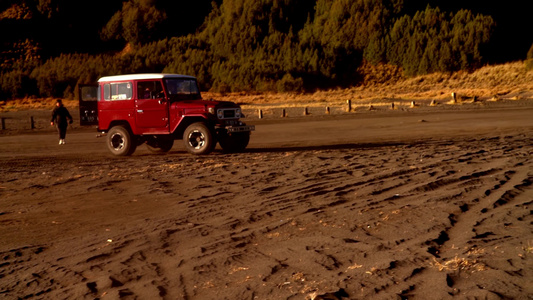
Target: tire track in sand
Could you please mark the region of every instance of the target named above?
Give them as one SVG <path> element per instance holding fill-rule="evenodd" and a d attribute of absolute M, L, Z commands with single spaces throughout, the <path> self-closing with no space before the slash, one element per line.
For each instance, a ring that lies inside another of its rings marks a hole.
<path fill-rule="evenodd" d="M 108 166 L 97 160 L 93 169 L 90 163 L 77 172 L 84 176 L 81 180 L 66 182 L 56 188 L 68 195 L 69 188 L 93 177 L 100 178 L 98 183 L 89 183 L 90 193 L 102 192 L 107 202 L 115 202 L 133 217 L 126 223 L 103 219 L 109 232 L 98 231 L 82 237 L 70 236 L 41 246 L 3 252 L 4 262 L 0 267 L 2 290 L 21 298 L 59 298 L 218 299 L 270 298 L 297 299 L 339 291 L 346 293 L 349 299 L 388 298 L 391 294 L 399 297 L 444 298 L 454 295 L 478 297 L 501 296 L 517 298 L 528 291 L 514 288 L 514 293 L 506 294 L 509 286 L 528 286 L 524 279 L 531 278 L 522 246 L 521 233 L 529 230 L 531 191 L 531 146 L 527 136 L 364 148 L 323 149 L 300 151 L 253 153 L 197 158 L 176 155 L 133 158 Z M 498 285 L 484 286 L 487 277 L 498 278 Z M 10 281 L 6 278 L 15 272 L 29 274 Z M 129 207 L 135 205 L 145 205 L 146 213 Z M 134 189 L 124 189 L 128 181 L 136 183 Z M 47 168 L 59 167 L 53 162 L 48 162 Z M 492 255 L 497 251 L 505 251 L 497 258 Z M 9 185 L 10 191 L 16 192 L 17 186 Z M 112 189 L 100 180 L 117 187 Z M 37 195 L 50 192 L 36 190 Z"/>

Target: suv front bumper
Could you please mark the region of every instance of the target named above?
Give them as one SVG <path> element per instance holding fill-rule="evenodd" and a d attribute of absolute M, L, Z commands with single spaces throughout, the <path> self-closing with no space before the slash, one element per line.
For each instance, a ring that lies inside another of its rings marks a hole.
<path fill-rule="evenodd" d="M 244 125 L 242 126 L 225 126 L 224 128 L 226 129 L 228 133 L 241 132 L 248 132 L 256 130 L 254 125 Z"/>

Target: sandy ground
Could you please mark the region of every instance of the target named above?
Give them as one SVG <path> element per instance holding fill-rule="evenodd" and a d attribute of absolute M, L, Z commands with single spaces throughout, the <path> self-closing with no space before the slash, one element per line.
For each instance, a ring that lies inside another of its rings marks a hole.
<path fill-rule="evenodd" d="M 289 118 L 248 118 L 257 128 L 245 153 L 227 155 L 219 151 L 200 157 L 187 154 L 179 141 L 167 155 L 153 155 L 142 145 L 132 157 L 116 158 L 107 153 L 103 139 L 95 138 L 95 131 L 76 127 L 69 129 L 66 146 L 58 146 L 55 132 L 44 125 L 31 132 L 24 130 L 5 130 L 0 137 L 0 297 L 11 299 L 409 299 L 533 299 L 533 158 L 533 104 L 527 100 L 491 105 L 370 111 L 330 115 L 297 116 L 298 112 L 289 112 Z M 46 112 L 19 112 L 25 121 L 28 114 L 50 114 Z"/>

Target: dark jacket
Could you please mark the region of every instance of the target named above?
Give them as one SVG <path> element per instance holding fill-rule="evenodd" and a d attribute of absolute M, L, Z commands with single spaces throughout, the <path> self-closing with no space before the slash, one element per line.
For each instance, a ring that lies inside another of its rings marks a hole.
<path fill-rule="evenodd" d="M 63 106 L 60 106 L 53 109 L 52 115 L 51 122 L 54 122 L 57 126 L 62 127 L 67 127 L 70 122 L 71 124 L 73 120 L 68 110 Z"/>

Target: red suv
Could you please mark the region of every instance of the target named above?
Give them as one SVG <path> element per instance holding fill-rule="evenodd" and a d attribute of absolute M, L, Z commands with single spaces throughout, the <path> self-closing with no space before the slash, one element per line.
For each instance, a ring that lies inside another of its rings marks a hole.
<path fill-rule="evenodd" d="M 175 140 L 182 139 L 187 150 L 193 154 L 206 154 L 211 152 L 218 142 L 225 152 L 236 152 L 244 150 L 249 143 L 250 133 L 256 127 L 247 125 L 239 120 L 243 115 L 240 106 L 232 102 L 210 101 L 202 100 L 196 78 L 191 76 L 174 74 L 132 74 L 102 77 L 98 81 L 98 86 L 91 87 L 85 86 L 80 87 L 80 117 L 82 125 L 98 125 L 98 130 L 106 135 L 108 148 L 115 155 L 131 155 L 139 145 L 146 143 L 149 149 L 155 152 L 168 152 L 172 147 Z"/>

